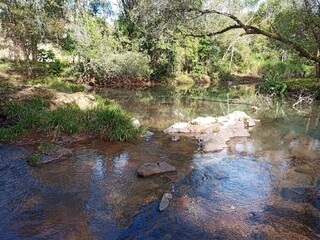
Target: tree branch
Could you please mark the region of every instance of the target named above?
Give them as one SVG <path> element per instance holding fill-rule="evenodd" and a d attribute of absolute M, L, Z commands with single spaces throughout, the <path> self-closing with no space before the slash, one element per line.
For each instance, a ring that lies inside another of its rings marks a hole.
<path fill-rule="evenodd" d="M 312 54 L 305 49 L 300 45 L 284 37 L 277 33 L 273 33 L 259 28 L 254 26 L 245 24 L 238 18 L 235 15 L 218 11 L 213 9 L 205 9 L 201 10 L 201 9 L 188 8 L 186 9 L 180 9 L 180 11 L 185 12 L 194 12 L 199 13 L 202 15 L 211 14 L 215 14 L 225 16 L 233 20 L 236 24 L 225 28 L 219 31 L 209 33 L 201 34 L 188 34 L 187 36 L 201 37 L 206 36 L 215 36 L 226 32 L 230 30 L 238 28 L 241 28 L 246 32 L 242 35 L 253 35 L 251 34 L 261 35 L 265 36 L 283 43 L 291 47 L 298 52 L 300 56 L 304 57 L 320 64 L 320 57 Z"/>
<path fill-rule="evenodd" d="M 242 27 L 238 25 L 232 25 L 230 26 L 229 26 L 219 31 L 215 32 L 206 33 L 202 34 L 186 33 L 184 33 L 182 32 L 183 35 L 193 37 L 211 37 L 222 34 L 233 29 L 241 29 Z"/>

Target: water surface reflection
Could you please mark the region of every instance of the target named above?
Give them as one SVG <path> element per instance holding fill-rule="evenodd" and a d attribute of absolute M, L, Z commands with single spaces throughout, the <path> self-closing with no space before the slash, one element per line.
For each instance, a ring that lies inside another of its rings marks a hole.
<path fill-rule="evenodd" d="M 319 106 L 315 105 L 311 114 L 301 116 L 291 111 L 286 112 L 286 116 L 276 117 L 273 112 L 254 113 L 254 117 L 262 119 L 260 123 L 253 129 L 251 139 L 231 139 L 228 148 L 220 152 L 203 154 L 199 153 L 193 139 L 183 136 L 179 142 L 173 143 L 160 131 L 176 121 L 189 120 L 197 116 L 221 115 L 237 109 L 249 111 L 249 106 L 227 105 L 210 101 L 189 100 L 162 89 L 151 89 L 143 91 L 108 90 L 107 94 L 154 131 L 155 135 L 133 143 L 109 143 L 97 140 L 76 143 L 70 146 L 75 152 L 73 157 L 65 161 L 39 167 L 31 168 L 26 164 L 27 150 L 23 148 L 0 145 L 0 202 L 1 208 L 0 233 L 2 239 L 316 239 L 320 238 L 320 177 Z M 177 168 L 177 174 L 172 174 L 149 178 L 138 178 L 135 171 L 141 164 L 152 161 L 165 161 Z M 173 192 L 173 198 L 168 209 L 160 214 L 158 210 L 159 200 L 164 192 Z"/>

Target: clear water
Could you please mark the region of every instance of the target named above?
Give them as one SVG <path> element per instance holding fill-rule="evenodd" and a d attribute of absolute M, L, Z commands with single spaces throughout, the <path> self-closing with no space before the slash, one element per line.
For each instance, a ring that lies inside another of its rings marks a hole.
<path fill-rule="evenodd" d="M 230 105 L 220 102 L 196 100 L 194 93 L 182 92 L 173 88 L 154 87 L 141 90 L 120 90 L 110 89 L 102 91 L 105 95 L 113 99 L 156 134 L 131 143 L 110 143 L 97 140 L 76 143 L 69 147 L 76 153 L 68 160 L 38 167 L 29 167 L 26 162 L 29 151 L 23 147 L 0 145 L 0 239 L 7 239 L 320 239 L 320 113 L 319 104 L 315 103 L 310 113 L 302 115 L 288 107 L 283 110 L 250 113 L 250 106 L 242 105 Z M 194 140 L 184 135 L 179 142 L 171 143 L 161 131 L 175 122 L 187 120 L 200 116 L 217 116 L 229 113 L 234 110 L 243 110 L 262 121 L 252 130 L 250 138 L 232 139 L 228 148 L 220 152 L 203 154 L 199 153 Z M 165 161 L 176 167 L 178 173 L 149 178 L 139 178 L 136 174 L 137 168 L 144 162 Z M 165 192 L 171 192 L 174 196 L 165 212 L 158 212 L 159 201 Z"/>

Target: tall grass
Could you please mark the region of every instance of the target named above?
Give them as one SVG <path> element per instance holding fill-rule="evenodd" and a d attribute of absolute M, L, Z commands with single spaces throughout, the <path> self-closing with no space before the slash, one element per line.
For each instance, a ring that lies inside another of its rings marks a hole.
<path fill-rule="evenodd" d="M 39 97 L 35 97 L 29 102 L 25 104 L 11 102 L 6 105 L 3 112 L 7 117 L 8 120 L 15 124 L 8 128 L 0 128 L 0 141 L 5 141 L 30 129 L 46 133 L 54 131 L 57 134 L 73 134 L 84 133 L 103 139 L 114 141 L 127 141 L 138 137 L 142 132 L 141 128 L 138 129 L 133 126 L 131 117 L 127 115 L 124 111 L 114 104 L 112 102 L 98 98 L 98 106 L 93 109 L 85 110 L 80 110 L 78 106 L 74 104 L 70 104 L 50 111 L 49 105 L 46 101 Z"/>

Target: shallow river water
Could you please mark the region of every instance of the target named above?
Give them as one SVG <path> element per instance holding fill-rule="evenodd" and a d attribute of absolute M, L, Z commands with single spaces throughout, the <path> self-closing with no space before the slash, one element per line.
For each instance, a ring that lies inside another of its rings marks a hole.
<path fill-rule="evenodd" d="M 69 147 L 75 152 L 73 157 L 64 161 L 37 167 L 29 167 L 26 162 L 29 151 L 23 147 L 0 145 L 0 239 L 320 239 L 320 112 L 319 103 L 314 104 L 309 113 L 301 114 L 291 108 L 278 108 L 274 110 L 251 113 L 250 106 L 236 104 L 230 105 L 220 102 L 196 100 L 171 88 L 154 87 L 141 90 L 104 90 L 103 94 L 113 99 L 155 134 L 131 143 L 110 143 L 97 140 L 88 142 L 78 142 Z M 197 150 L 196 142 L 188 136 L 182 136 L 179 142 L 172 142 L 161 131 L 176 122 L 190 120 L 199 116 L 220 116 L 235 110 L 243 110 L 253 117 L 262 120 L 252 129 L 250 138 L 237 138 L 230 141 L 227 148 L 219 152 L 211 153 L 202 153 Z M 144 162 L 164 161 L 176 167 L 177 173 L 148 178 L 137 178 L 136 170 Z M 158 211 L 159 203 L 162 195 L 167 192 L 173 193 L 173 197 L 168 208 L 163 212 Z"/>

